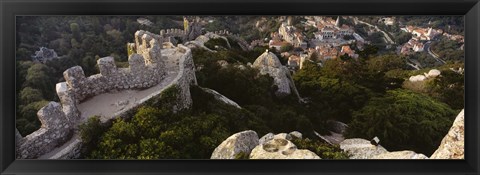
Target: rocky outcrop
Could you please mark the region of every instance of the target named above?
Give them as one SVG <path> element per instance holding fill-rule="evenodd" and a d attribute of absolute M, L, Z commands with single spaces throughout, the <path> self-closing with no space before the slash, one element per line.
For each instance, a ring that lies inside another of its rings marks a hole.
<path fill-rule="evenodd" d="M 349 158 L 352 159 L 371 159 L 375 156 L 386 153 L 388 153 L 388 151 L 380 145 L 376 146 L 371 144 L 370 141 L 363 139 L 355 138 L 353 139 L 347 139 L 341 142 L 340 144 L 340 148 L 345 152 L 350 155 Z"/>
<path fill-rule="evenodd" d="M 211 156 L 211 159 L 235 159 L 238 154 L 242 153 L 248 155 L 249 155 L 253 148 L 254 148 L 259 144 L 259 140 L 258 136 L 256 132 L 251 130 L 246 130 L 248 131 L 245 131 L 234 134 L 221 143 L 213 152 Z"/>
<path fill-rule="evenodd" d="M 302 139 L 302 135 L 303 137 L 302 133 L 301 133 L 297 131 L 293 131 L 288 134 L 294 139 Z"/>
<path fill-rule="evenodd" d="M 274 135 L 273 139 L 281 139 L 292 140 L 292 136 L 290 134 L 284 133 L 281 133 Z"/>
<path fill-rule="evenodd" d="M 442 73 L 438 70 L 436 69 L 431 69 L 428 73 L 424 73 L 424 74 L 426 78 L 434 78 L 440 75 Z"/>
<path fill-rule="evenodd" d="M 322 140 L 331 145 L 339 145 L 342 141 L 346 140 L 345 139 L 342 134 L 330 131 L 330 135 L 320 135 L 318 132 L 314 131 L 314 134 L 320 138 Z"/>
<path fill-rule="evenodd" d="M 262 145 L 269 141 L 273 139 L 275 135 L 273 133 L 269 133 L 265 135 L 260 138 L 259 143 L 260 144 Z"/>
<path fill-rule="evenodd" d="M 279 97 L 283 97 L 291 94 L 293 90 L 296 93 L 296 89 L 292 79 L 289 71 L 286 67 L 281 64 L 277 56 L 270 52 L 266 51 L 256 59 L 252 66 L 254 68 L 258 69 L 263 76 L 267 74 L 274 79 L 274 83 L 279 89 L 274 93 Z"/>
<path fill-rule="evenodd" d="M 231 136 L 224 141 L 216 148 L 212 154 L 211 159 L 235 159 L 241 153 L 245 154 L 251 159 L 322 159 L 313 152 L 305 149 L 298 149 L 290 140 L 294 137 L 300 139 L 302 138 L 302 134 L 298 131 L 294 131 L 290 133 L 280 133 L 276 135 L 269 133 L 265 135 L 259 139 L 255 131 L 249 130 L 237 133 Z"/>
<path fill-rule="evenodd" d="M 389 152 L 373 156 L 372 160 L 373 159 L 428 159 L 428 157 L 422 154 L 414 153 L 416 152 L 412 151 L 406 150 L 408 151 L 401 151 Z"/>
<path fill-rule="evenodd" d="M 196 37 L 195 40 L 192 40 L 185 43 L 186 46 L 190 48 L 194 48 L 196 47 L 204 49 L 211 52 L 217 52 L 214 50 L 212 50 L 204 45 L 207 42 L 211 39 L 217 39 L 219 38 L 225 40 L 228 48 L 231 48 L 230 44 L 227 38 L 223 36 L 221 36 L 211 32 L 207 32 L 206 34 Z"/>
<path fill-rule="evenodd" d="M 464 110 L 462 110 L 455 119 L 453 124 L 446 136 L 443 139 L 438 149 L 434 152 L 430 158 L 431 159 L 464 159 Z"/>
<path fill-rule="evenodd" d="M 279 133 L 275 135 L 276 134 L 270 133 L 269 133 L 260 138 L 259 143 L 260 144 L 264 144 L 270 141 L 270 140 L 277 139 L 281 139 L 292 140 L 293 138 L 293 137 L 301 139 L 303 134 L 297 131 L 293 131 L 293 132 L 286 134 L 288 133 Z"/>
<path fill-rule="evenodd" d="M 320 157 L 311 151 L 304 149 L 299 149 L 290 141 L 286 139 L 275 138 L 263 144 L 256 146 L 252 151 L 249 158 L 252 159 L 321 159 Z"/>
<path fill-rule="evenodd" d="M 370 141 L 363 139 L 356 138 L 352 139 L 347 139 L 340 143 L 340 148 L 348 154 L 350 159 L 428 159 L 428 157 L 422 154 L 417 153 L 408 150 L 404 151 L 400 151 L 390 152 L 380 145 L 372 145 Z"/>
<path fill-rule="evenodd" d="M 409 79 L 410 82 L 420 82 L 425 80 L 429 78 L 433 78 L 437 77 L 442 73 L 438 70 L 436 69 L 432 69 L 427 73 L 422 74 L 424 75 L 419 75 L 411 76 Z"/>
<path fill-rule="evenodd" d="M 423 81 L 427 78 L 423 75 L 414 75 L 416 76 L 411 76 L 409 79 L 410 82 L 416 82 Z"/>
<path fill-rule="evenodd" d="M 327 123 L 327 127 L 330 131 L 341 134 L 345 132 L 345 131 L 348 127 L 348 125 L 344 123 L 337 121 L 332 120 L 328 120 Z"/>
<path fill-rule="evenodd" d="M 350 155 L 350 159 L 464 159 L 464 110 L 462 110 L 455 119 L 453 124 L 446 136 L 443 139 L 440 145 L 436 151 L 429 158 L 426 156 L 409 150 L 390 152 L 386 150 L 386 149 L 379 145 L 378 146 L 372 145 L 370 141 L 363 139 L 356 138 L 352 139 L 347 139 L 340 143 L 340 148 L 346 152 Z"/>
<path fill-rule="evenodd" d="M 213 89 L 205 88 L 202 87 L 202 91 L 203 90 L 208 93 L 212 94 L 215 98 L 216 99 L 221 101 L 227 104 L 231 105 L 240 109 L 242 108 L 237 104 L 237 103 L 221 94 L 214 90 Z"/>

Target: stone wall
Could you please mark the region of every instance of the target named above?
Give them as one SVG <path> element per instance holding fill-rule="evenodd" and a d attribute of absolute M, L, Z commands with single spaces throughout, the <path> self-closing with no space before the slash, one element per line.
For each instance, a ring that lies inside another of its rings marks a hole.
<path fill-rule="evenodd" d="M 51 102 L 40 110 L 37 115 L 43 125 L 40 129 L 29 135 L 22 137 L 17 133 L 17 138 L 16 157 L 22 159 L 28 159 L 37 158 L 49 152 L 70 140 L 79 124 L 80 113 L 77 108 L 78 104 L 87 98 L 107 92 L 111 91 L 129 89 L 142 89 L 152 87 L 162 81 L 166 73 L 165 65 L 167 57 L 162 57 L 161 52 L 161 45 L 162 37 L 145 31 L 137 31 L 135 34 L 135 53 L 129 56 L 129 68 L 117 68 L 115 63 L 113 57 L 105 57 L 98 60 L 97 63 L 101 73 L 86 77 L 81 67 L 77 66 L 67 69 L 64 73 L 65 82 L 61 82 L 56 85 L 56 90 L 61 103 Z M 167 87 L 177 84 L 181 91 L 178 105 L 172 110 L 178 110 L 190 107 L 192 103 L 189 87 L 190 84 L 197 84 L 196 80 L 193 61 L 190 49 L 184 46 L 180 45 L 176 49 L 183 54 L 179 59 L 179 72 L 176 78 Z M 58 158 L 77 158 L 81 145 L 79 141 L 75 141 L 60 152 L 52 156 Z M 161 93 L 161 91 L 153 94 L 141 100 L 143 102 Z M 127 112 L 130 108 L 119 112 Z"/>
<path fill-rule="evenodd" d="M 49 102 L 46 106 L 42 108 L 38 111 L 37 115 L 42 124 L 40 129 L 25 137 L 18 140 L 17 145 L 17 158 L 26 159 L 36 158 L 54 149 L 57 145 L 62 144 L 66 141 L 69 140 L 72 134 L 71 124 L 63 111 L 62 107 L 59 103 L 55 102 Z"/>
<path fill-rule="evenodd" d="M 149 88 L 159 83 L 163 78 L 165 74 L 165 64 L 161 55 L 161 42 L 160 44 L 161 37 L 152 33 L 143 31 L 137 31 L 135 34 L 135 43 L 136 53 L 129 56 L 128 60 L 129 64 L 129 68 L 117 68 L 113 57 L 105 57 L 98 60 L 97 63 L 101 74 L 96 74 L 89 77 L 85 77 L 83 70 L 79 65 L 68 69 L 64 73 L 64 77 L 66 81 L 67 89 L 62 88 L 63 91 L 70 91 L 74 94 L 66 93 L 68 95 L 73 95 L 76 104 L 87 98 L 113 90 L 134 89 Z M 58 97 L 63 98 L 63 96 Z"/>
<path fill-rule="evenodd" d="M 196 86 L 197 82 L 195 72 L 195 68 L 192 56 L 191 50 L 188 48 L 182 45 L 178 45 L 178 48 L 180 52 L 185 53 L 179 61 L 179 73 L 170 86 L 175 85 L 180 88 L 181 93 L 180 94 L 180 98 L 178 98 L 177 104 L 173 110 L 176 111 L 183 109 L 188 108 L 192 105 L 192 101 L 190 91 L 190 86 L 191 84 L 195 84 Z"/>
<path fill-rule="evenodd" d="M 166 29 L 160 30 L 160 36 L 165 37 L 163 38 L 170 37 L 177 37 L 184 38 L 186 34 L 187 33 L 183 30 L 181 29 L 177 29 L 171 28 L 173 29 Z"/>
<path fill-rule="evenodd" d="M 128 111 L 135 108 L 141 104 L 152 98 L 161 94 L 163 90 L 168 88 L 175 85 L 180 89 L 180 96 L 173 110 L 176 111 L 188 108 L 192 105 L 192 101 L 190 91 L 190 84 L 197 84 L 196 76 L 195 73 L 194 64 L 191 51 L 189 48 L 179 44 L 176 49 L 180 52 L 183 53 L 178 62 L 179 66 L 179 72 L 172 82 L 166 86 L 160 91 L 155 92 L 144 98 L 139 100 L 136 105 L 135 105 L 130 108 L 126 108 L 116 113 L 115 116 L 123 116 L 128 113 Z"/>

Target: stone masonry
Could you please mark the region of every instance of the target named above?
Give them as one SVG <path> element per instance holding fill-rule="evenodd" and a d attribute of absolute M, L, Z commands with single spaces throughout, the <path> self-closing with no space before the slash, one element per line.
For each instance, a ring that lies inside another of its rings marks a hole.
<path fill-rule="evenodd" d="M 72 133 L 71 126 L 65 114 L 62 110 L 62 106 L 56 102 L 49 102 L 46 106 L 42 108 L 38 111 L 37 115 L 42 124 L 41 128 L 29 135 L 17 141 L 17 158 L 24 159 L 28 159 L 35 158 L 43 154 L 44 154 L 58 145 L 68 140 Z"/>
<path fill-rule="evenodd" d="M 56 90 L 61 103 L 51 102 L 40 110 L 37 114 L 42 124 L 41 128 L 33 133 L 24 137 L 17 135 L 16 157 L 20 159 L 35 159 L 63 145 L 67 150 L 61 150 L 67 154 L 75 150 L 81 146 L 76 135 L 74 142 L 70 141 L 80 123 L 80 113 L 77 107 L 83 100 L 106 92 L 133 89 L 142 90 L 159 84 L 164 78 L 166 73 L 165 66 L 167 57 L 161 55 L 162 43 L 163 41 L 161 36 L 145 31 L 140 30 L 135 33 L 135 53 L 131 54 L 128 60 L 129 64 L 129 68 L 117 68 L 113 57 L 105 57 L 98 60 L 97 64 L 101 73 L 85 77 L 83 70 L 79 65 L 68 69 L 63 74 L 66 82 L 61 82 L 56 85 Z M 178 73 L 172 82 L 166 85 L 166 87 L 176 85 L 182 90 L 177 104 L 173 110 L 175 111 L 190 107 L 192 103 L 189 88 L 190 84 L 196 84 L 193 61 L 190 49 L 182 45 L 178 45 L 175 50 L 183 55 L 178 58 Z M 140 101 L 143 102 L 161 93 L 162 92 L 155 92 Z M 62 155 L 57 153 L 54 157 L 64 157 L 75 158 L 75 156 L 68 155 Z M 70 142 L 75 143 L 68 146 Z"/>

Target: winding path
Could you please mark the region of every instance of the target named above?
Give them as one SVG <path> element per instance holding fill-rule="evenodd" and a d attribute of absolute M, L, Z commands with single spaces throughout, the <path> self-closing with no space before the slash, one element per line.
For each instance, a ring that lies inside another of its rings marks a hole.
<path fill-rule="evenodd" d="M 390 44 L 395 44 L 395 43 L 386 32 L 378 28 L 378 26 L 374 25 L 371 24 L 360 20 L 356 17 L 352 18 L 354 19 L 355 24 L 358 23 L 366 24 L 367 25 L 371 27 L 373 27 L 378 31 L 382 32 L 384 36 L 385 41 L 387 41 L 389 45 Z"/>
<path fill-rule="evenodd" d="M 432 41 L 429 41 L 425 43 L 425 49 L 423 50 L 426 50 L 428 54 L 429 54 L 435 59 L 439 62 L 443 63 L 443 64 L 447 63 L 437 55 L 439 54 L 434 53 L 431 49 L 431 45 Z"/>

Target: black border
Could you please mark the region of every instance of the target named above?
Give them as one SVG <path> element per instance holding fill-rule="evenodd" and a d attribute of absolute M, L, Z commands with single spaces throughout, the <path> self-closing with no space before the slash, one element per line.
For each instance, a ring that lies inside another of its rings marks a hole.
<path fill-rule="evenodd" d="M 478 85 L 480 78 L 479 74 L 480 44 L 480 3 L 476 0 L 324 0 L 320 1 L 308 0 L 231 0 L 227 2 L 220 0 L 207 0 L 202 2 L 193 0 L 170 0 L 154 1 L 142 0 L 138 1 L 130 0 L 72 0 L 68 1 L 54 0 L 0 0 L 1 25 L 0 94 L 0 174 L 455 174 L 470 175 L 479 174 L 479 128 L 478 112 L 479 102 Z M 465 43 L 466 65 L 465 81 L 466 104 L 465 108 L 466 148 L 465 160 L 389 160 L 385 161 L 375 160 L 338 160 L 322 161 L 306 160 L 302 161 L 280 160 L 250 160 L 246 161 L 236 160 L 168 160 L 149 161 L 89 160 L 15 160 L 14 151 L 14 128 L 15 72 L 14 68 L 15 48 L 15 15 L 465 15 Z"/>

